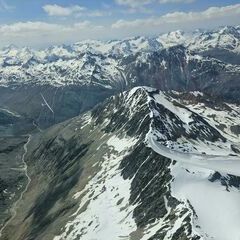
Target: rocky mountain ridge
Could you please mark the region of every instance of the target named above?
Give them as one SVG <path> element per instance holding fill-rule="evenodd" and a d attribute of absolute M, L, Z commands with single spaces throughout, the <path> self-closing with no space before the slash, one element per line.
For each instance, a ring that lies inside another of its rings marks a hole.
<path fill-rule="evenodd" d="M 216 102 L 201 92 L 182 93 L 173 91 L 165 92 L 146 87 L 139 87 L 109 98 L 89 112 L 54 126 L 42 133 L 34 136 L 29 143 L 25 159 L 31 180 L 28 189 L 19 205 L 16 216 L 3 231 L 3 239 L 37 239 L 71 240 L 78 239 L 95 239 L 102 240 L 106 238 L 140 240 L 167 239 L 236 240 L 239 236 L 239 214 L 234 214 L 238 209 L 239 189 L 240 184 L 239 159 L 240 146 L 238 128 L 240 124 L 239 109 L 237 105 Z M 218 218 L 220 213 L 224 220 Z M 229 226 L 227 231 L 225 225 Z"/>
<path fill-rule="evenodd" d="M 29 118 L 41 128 L 44 128 L 73 117 L 92 108 L 96 104 L 110 96 L 137 86 L 151 86 L 162 90 L 191 91 L 200 91 L 222 100 L 234 103 L 240 102 L 240 87 L 239 83 L 240 73 L 238 48 L 239 44 L 239 27 L 224 27 L 211 31 L 196 31 L 191 35 L 178 31 L 152 38 L 138 37 L 122 40 L 116 40 L 107 42 L 91 41 L 85 41 L 70 45 L 54 46 L 44 50 L 36 51 L 26 48 L 18 48 L 11 46 L 0 51 L 0 107 L 19 114 L 25 118 Z"/>
<path fill-rule="evenodd" d="M 69 85 L 74 84 L 87 85 L 92 83 L 102 85 L 107 88 L 112 88 L 125 78 L 123 75 L 127 75 L 124 64 L 124 59 L 129 58 L 135 58 L 140 55 L 142 64 L 148 60 L 147 57 L 164 50 L 181 45 L 186 48 L 185 53 L 187 59 L 195 58 L 204 62 L 206 59 L 200 56 L 209 53 L 214 59 L 220 56 L 214 56 L 213 51 L 227 51 L 231 54 L 239 55 L 240 38 L 239 27 L 225 27 L 214 31 L 203 32 L 197 31 L 190 35 L 180 31 L 164 34 L 156 38 L 138 37 L 122 40 L 118 40 L 106 42 L 94 41 L 84 41 L 70 45 L 54 46 L 44 50 L 37 51 L 27 48 L 17 48 L 13 46 L 7 47 L 0 51 L 0 84 L 3 85 L 26 83 L 58 85 Z M 239 64 L 239 61 L 232 63 L 230 58 L 226 63 Z"/>
<path fill-rule="evenodd" d="M 239 42 L 240 26 L 226 26 L 224 27 L 220 27 L 213 30 L 203 30 L 199 29 L 192 32 L 185 32 L 180 30 L 171 32 L 154 37 L 142 37 L 144 36 L 128 38 L 121 40 L 100 41 L 94 40 L 87 40 L 75 43 L 71 45 L 65 45 L 53 46 L 46 49 L 36 50 L 29 48 L 19 48 L 14 45 L 7 46 L 1 49 L 1 64 L 8 59 L 10 64 L 16 65 L 21 64 L 25 64 L 30 60 L 34 58 L 37 61 L 42 63 L 47 62 L 55 61 L 59 59 L 69 59 L 74 58 L 81 53 L 91 52 L 92 54 L 115 55 L 119 56 L 119 55 L 123 56 L 140 52 L 152 52 L 179 45 L 187 47 L 191 50 L 195 50 L 204 51 L 213 48 L 223 48 L 226 50 L 231 50 L 235 52 L 239 52 Z M 11 57 L 13 61 L 10 61 Z"/>

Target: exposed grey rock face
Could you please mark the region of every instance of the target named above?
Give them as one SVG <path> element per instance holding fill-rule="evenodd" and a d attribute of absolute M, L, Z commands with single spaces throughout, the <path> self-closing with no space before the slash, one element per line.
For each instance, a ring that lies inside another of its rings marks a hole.
<path fill-rule="evenodd" d="M 22 114 L 26 117 L 34 120 L 42 129 L 68 119 L 88 110 L 101 101 L 110 96 L 136 86 L 151 86 L 162 90 L 193 91 L 198 90 L 231 102 L 240 102 L 239 81 L 240 76 L 239 33 L 239 27 L 224 27 L 210 32 L 200 31 L 190 34 L 179 31 L 170 33 L 154 38 L 138 37 L 124 40 L 104 42 L 92 41 L 79 42 L 70 46 L 56 46 L 40 51 L 35 51 L 27 48 L 19 49 L 12 47 L 6 48 L 0 51 L 0 106 L 5 107 Z"/>
<path fill-rule="evenodd" d="M 201 201 L 196 203 L 195 197 L 201 198 L 203 190 L 207 192 L 211 189 L 216 196 L 206 195 L 206 201 L 213 202 L 218 206 L 225 204 L 217 194 L 227 194 L 230 199 L 239 193 L 239 177 L 228 175 L 228 170 L 223 168 L 221 173 L 216 173 L 213 166 L 208 170 L 208 165 L 202 168 L 194 164 L 198 159 L 211 154 L 230 159 L 237 154 L 230 146 L 234 143 L 238 146 L 238 134 L 231 131 L 231 124 L 240 122 L 237 106 L 219 103 L 212 107 L 211 99 L 199 92 L 185 93 L 170 92 L 166 93 L 150 88 L 136 88 L 130 91 L 109 98 L 90 112 L 54 126 L 42 133 L 34 136 L 27 147 L 26 161 L 28 165 L 28 173 L 31 179 L 28 189 L 19 203 L 16 217 L 7 225 L 3 232 L 3 239 L 37 239 L 70 239 L 100 239 L 129 239 L 133 240 L 148 239 L 209 239 L 207 236 L 217 239 L 231 240 L 225 236 L 218 238 L 219 227 L 211 231 L 203 224 L 203 220 L 208 219 L 210 225 L 212 220 L 208 215 L 208 211 L 201 211 Z M 159 155 L 149 143 L 150 137 L 156 138 L 158 143 L 164 148 L 192 157 L 192 163 L 183 163 L 166 157 L 164 153 Z M 212 209 L 211 214 L 215 216 L 219 211 L 224 212 L 224 208 L 216 210 Z M 232 223 L 231 231 L 235 234 L 239 227 Z M 234 221 L 234 217 L 227 216 L 227 221 Z M 226 115 L 229 119 L 224 122 Z M 234 206 L 227 211 L 238 207 Z M 191 189 L 189 183 L 193 184 Z"/>

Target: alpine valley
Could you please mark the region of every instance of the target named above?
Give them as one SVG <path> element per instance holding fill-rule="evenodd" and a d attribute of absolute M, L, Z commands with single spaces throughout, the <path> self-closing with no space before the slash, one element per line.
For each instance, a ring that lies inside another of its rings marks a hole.
<path fill-rule="evenodd" d="M 84 41 L 69 45 L 55 46 L 42 50 L 36 50 L 9 46 L 0 50 L 0 239 L 7 240 L 197 240 L 240 240 L 240 140 L 240 26 L 225 26 L 210 31 L 198 30 L 191 33 L 176 31 L 154 37 L 139 37 L 105 42 L 97 41 Z"/>

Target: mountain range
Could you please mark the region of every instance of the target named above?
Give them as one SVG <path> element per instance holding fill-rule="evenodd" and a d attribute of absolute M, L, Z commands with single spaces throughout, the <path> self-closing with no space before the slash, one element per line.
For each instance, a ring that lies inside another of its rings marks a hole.
<path fill-rule="evenodd" d="M 191 92 L 187 94 L 172 92 L 164 92 L 151 88 L 139 87 L 107 99 L 91 111 L 52 127 L 45 132 L 33 135 L 28 143 L 25 158 L 28 167 L 29 181 L 28 189 L 19 203 L 17 214 L 3 231 L 4 239 L 70 239 L 130 239 L 136 240 L 145 239 L 201 239 L 234 240 L 239 238 L 239 214 L 238 205 L 240 180 L 239 109 L 237 105 L 222 103 L 212 105 L 213 101 L 200 92 Z"/>
<path fill-rule="evenodd" d="M 0 53 L 0 102 L 3 107 L 8 108 L 36 121 L 43 128 L 77 115 L 89 109 L 97 103 L 114 94 L 138 86 L 146 86 L 155 87 L 162 90 L 191 91 L 201 91 L 215 97 L 234 102 L 239 102 L 239 77 L 240 73 L 239 60 L 239 27 L 225 27 L 212 31 L 202 31 L 198 30 L 190 34 L 179 31 L 169 33 L 154 38 L 140 37 L 106 42 L 94 41 L 84 41 L 68 46 L 54 46 L 44 50 L 35 51 L 27 48 L 18 48 L 11 46 L 4 48 Z"/>
<path fill-rule="evenodd" d="M 197 30 L 192 33 L 177 31 L 154 37 L 136 37 L 128 39 L 104 42 L 98 41 L 84 41 L 69 45 L 55 46 L 42 50 L 37 50 L 8 46 L 0 51 L 0 232 L 0 239 L 7 240 L 107 240 L 235 240 L 239 239 L 240 212 L 238 208 L 240 183 L 240 145 L 239 141 L 240 129 L 240 43 L 240 27 L 226 26 L 211 31 Z"/>

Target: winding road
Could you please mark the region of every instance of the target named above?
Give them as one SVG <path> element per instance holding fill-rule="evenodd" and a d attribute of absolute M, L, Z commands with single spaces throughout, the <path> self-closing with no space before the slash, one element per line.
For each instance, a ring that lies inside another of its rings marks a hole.
<path fill-rule="evenodd" d="M 26 186 L 22 192 L 19 198 L 13 205 L 10 211 L 11 211 L 11 217 L 4 225 L 1 229 L 0 232 L 0 237 L 2 236 L 2 232 L 15 217 L 16 215 L 19 202 L 22 200 L 23 196 L 26 192 L 28 189 L 29 185 L 31 181 L 31 179 L 29 175 L 28 174 L 27 165 L 25 161 L 25 157 L 27 153 L 27 147 L 29 143 L 31 140 L 31 135 L 28 135 L 28 139 L 27 143 L 24 144 L 24 152 L 22 157 L 22 161 L 24 165 L 23 169 L 21 170 L 25 171 L 25 174 L 27 178 L 27 182 Z"/>

